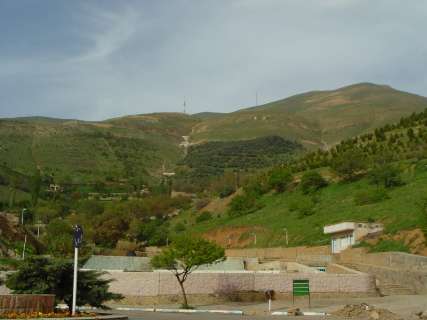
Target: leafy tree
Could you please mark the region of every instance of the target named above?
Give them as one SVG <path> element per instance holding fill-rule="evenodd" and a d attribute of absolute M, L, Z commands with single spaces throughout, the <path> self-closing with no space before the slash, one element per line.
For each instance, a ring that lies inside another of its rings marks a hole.
<path fill-rule="evenodd" d="M 258 200 L 258 199 L 259 198 L 252 194 L 245 194 L 241 195 L 238 195 L 233 198 L 229 205 L 229 207 L 228 214 L 233 217 L 245 215 L 257 210 L 261 208 L 262 206 Z"/>
<path fill-rule="evenodd" d="M 59 218 L 54 220 L 53 220 L 47 225 L 45 234 L 43 240 L 47 247 L 47 251 L 51 254 L 55 256 L 64 257 L 71 255 L 73 251 L 72 242 L 72 232 L 73 234 L 72 226 L 66 221 Z"/>
<path fill-rule="evenodd" d="M 162 268 L 170 270 L 173 273 L 177 280 L 181 289 L 183 298 L 183 308 L 189 308 L 186 294 L 184 284 L 190 274 L 195 270 L 202 265 L 215 263 L 225 260 L 224 249 L 214 243 L 201 238 L 195 238 L 187 235 L 177 238 L 170 247 L 164 250 L 161 254 L 154 257 L 151 262 L 155 268 Z"/>
<path fill-rule="evenodd" d="M 354 180 L 366 169 L 367 165 L 366 161 L 362 152 L 358 150 L 350 150 L 338 155 L 337 158 L 332 161 L 332 167 L 335 172 L 345 181 L 350 181 Z"/>
<path fill-rule="evenodd" d="M 271 188 L 276 190 L 277 192 L 281 192 L 285 191 L 288 186 L 292 181 L 293 178 L 291 173 L 289 170 L 282 168 L 274 168 L 270 173 L 269 177 L 268 182 Z"/>
<path fill-rule="evenodd" d="M 96 226 L 93 236 L 94 243 L 100 245 L 107 247 L 114 247 L 119 239 L 123 238 L 129 227 L 129 222 L 126 216 L 119 215 L 115 214 L 105 214 L 98 216 L 99 221 Z"/>
<path fill-rule="evenodd" d="M 137 235 L 137 240 L 146 242 L 148 245 L 152 245 L 161 246 L 166 244 L 168 236 L 168 227 L 166 223 L 161 219 L 157 219 L 144 222 L 140 225 L 139 233 L 138 231 Z"/>
<path fill-rule="evenodd" d="M 300 184 L 302 192 L 305 194 L 316 191 L 324 187 L 328 184 L 321 174 L 316 171 L 309 171 L 305 173 L 304 173 L 301 179 L 301 183 Z"/>
<path fill-rule="evenodd" d="M 389 188 L 397 186 L 402 185 L 403 182 L 401 177 L 401 173 L 398 167 L 391 164 L 384 164 L 380 165 L 376 165 L 369 173 L 369 179 L 371 183 L 377 185 L 378 187 L 382 187 Z"/>
<path fill-rule="evenodd" d="M 51 259 L 44 257 L 30 257 L 19 266 L 17 271 L 7 276 L 6 284 L 15 294 L 54 294 L 58 303 L 62 301 L 68 305 L 70 312 L 72 303 L 73 263 L 67 260 L 61 260 Z M 123 298 L 122 295 L 109 292 L 109 284 L 112 280 L 101 279 L 102 273 L 93 270 L 89 271 L 78 271 L 77 305 L 83 305 L 88 304 L 95 307 L 106 308 L 104 302 L 110 300 L 118 300 Z"/>

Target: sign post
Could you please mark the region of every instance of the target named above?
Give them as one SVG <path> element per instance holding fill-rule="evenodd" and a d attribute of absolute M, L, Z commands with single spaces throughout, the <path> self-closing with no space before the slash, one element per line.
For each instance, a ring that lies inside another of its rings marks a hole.
<path fill-rule="evenodd" d="M 74 253 L 74 269 L 73 286 L 72 307 L 72 315 L 74 316 L 76 312 L 77 287 L 78 264 L 78 250 L 81 245 L 83 238 L 83 230 L 81 226 L 75 224 L 74 229 L 73 239 Z"/>
<path fill-rule="evenodd" d="M 310 289 L 309 280 L 293 280 L 293 305 L 295 302 L 295 296 L 307 296 L 308 294 L 309 302 L 309 308 L 311 308 L 311 300 Z"/>

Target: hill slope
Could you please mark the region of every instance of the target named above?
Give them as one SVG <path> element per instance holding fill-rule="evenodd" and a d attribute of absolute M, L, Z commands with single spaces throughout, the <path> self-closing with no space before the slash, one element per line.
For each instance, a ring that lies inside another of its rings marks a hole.
<path fill-rule="evenodd" d="M 52 174 L 57 182 L 65 181 L 76 183 L 87 182 L 102 179 L 116 180 L 132 178 L 140 178 L 144 180 L 160 175 L 163 162 L 168 166 L 172 166 L 180 157 L 182 152 L 179 148 L 179 144 L 182 140 L 182 136 L 190 131 L 192 126 L 198 121 L 186 115 L 165 113 L 117 118 L 101 122 L 39 120 L 41 118 L 9 119 L 0 120 L 0 158 L 3 165 L 23 173 L 31 174 L 38 168 L 46 174 Z"/>
<path fill-rule="evenodd" d="M 183 140 L 182 136 L 190 135 L 190 143 L 217 141 L 230 141 L 249 140 L 269 136 L 279 136 L 290 141 L 295 141 L 309 149 L 326 148 L 336 144 L 343 139 L 371 131 L 379 126 L 396 121 L 401 117 L 427 108 L 427 98 L 395 90 L 389 87 L 365 83 L 330 91 L 314 91 L 298 95 L 257 107 L 250 108 L 231 113 L 202 113 L 191 116 L 177 113 L 162 113 L 128 116 L 97 122 L 91 122 L 34 117 L 10 119 L 0 119 L 0 159 L 2 165 L 31 176 L 37 167 L 45 174 L 53 175 L 56 182 L 86 183 L 98 180 L 118 181 L 129 180 L 144 182 L 154 181 L 156 177 L 160 177 L 163 163 L 169 171 L 182 159 L 183 153 L 179 146 Z"/>
<path fill-rule="evenodd" d="M 192 137 L 193 141 L 250 139 L 268 135 L 279 135 L 288 139 L 294 139 L 304 144 L 309 149 L 321 147 L 325 148 L 335 144 L 344 139 L 368 132 L 383 125 L 397 121 L 403 116 L 424 110 L 427 106 L 427 98 L 396 90 L 388 86 L 377 85 L 368 83 L 362 83 L 330 91 L 315 91 L 297 95 L 281 100 L 257 107 L 250 108 L 204 120 L 193 128 Z"/>

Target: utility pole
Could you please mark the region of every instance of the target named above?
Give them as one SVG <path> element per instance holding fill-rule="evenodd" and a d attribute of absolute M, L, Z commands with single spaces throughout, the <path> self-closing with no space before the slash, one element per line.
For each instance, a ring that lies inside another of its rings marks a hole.
<path fill-rule="evenodd" d="M 186 114 L 186 102 L 184 97 L 183 108 L 183 113 Z"/>

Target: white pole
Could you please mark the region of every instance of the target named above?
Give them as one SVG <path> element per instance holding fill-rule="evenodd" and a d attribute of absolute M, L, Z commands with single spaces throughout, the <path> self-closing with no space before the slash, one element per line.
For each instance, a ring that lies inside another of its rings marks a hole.
<path fill-rule="evenodd" d="M 73 288 L 72 307 L 72 315 L 74 316 L 76 312 L 76 304 L 77 286 L 77 280 L 78 262 L 78 249 L 76 246 L 75 250 L 74 261 L 74 269 Z"/>
<path fill-rule="evenodd" d="M 272 304 L 271 298 L 269 298 L 268 304 L 268 308 L 269 312 L 271 312 L 271 308 Z"/>

